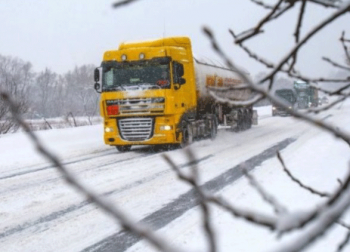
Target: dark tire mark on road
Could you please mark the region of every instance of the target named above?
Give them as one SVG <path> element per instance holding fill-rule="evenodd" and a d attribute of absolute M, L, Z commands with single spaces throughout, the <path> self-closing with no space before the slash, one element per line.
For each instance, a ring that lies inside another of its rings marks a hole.
<path fill-rule="evenodd" d="M 243 176 L 240 168 L 244 168 L 249 171 L 260 165 L 265 161 L 275 156 L 277 151 L 282 150 L 297 139 L 287 138 L 257 155 L 231 168 L 222 174 L 207 182 L 200 187 L 210 193 L 214 193 L 233 183 L 236 180 Z M 162 208 L 142 219 L 141 222 L 152 228 L 153 230 L 157 230 L 165 226 L 171 222 L 199 204 L 199 198 L 194 189 L 193 189 L 181 195 L 176 199 Z M 120 252 L 124 251 L 142 239 L 140 237 L 128 231 L 124 230 L 114 234 L 98 242 L 83 250 L 84 252 L 91 251 L 100 251 L 107 252 L 111 251 L 116 252 Z"/>

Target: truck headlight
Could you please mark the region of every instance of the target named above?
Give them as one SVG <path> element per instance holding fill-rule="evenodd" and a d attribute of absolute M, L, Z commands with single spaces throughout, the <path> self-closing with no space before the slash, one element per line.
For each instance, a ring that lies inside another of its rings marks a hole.
<path fill-rule="evenodd" d="M 105 130 L 105 132 L 110 133 L 108 132 L 113 132 L 113 128 L 111 127 L 106 127 Z"/>
<path fill-rule="evenodd" d="M 160 130 L 163 131 L 168 131 L 173 129 L 173 127 L 169 125 L 162 125 L 161 127 L 160 125 Z"/>
<path fill-rule="evenodd" d="M 277 107 L 272 107 L 273 110 L 277 109 L 275 108 Z"/>

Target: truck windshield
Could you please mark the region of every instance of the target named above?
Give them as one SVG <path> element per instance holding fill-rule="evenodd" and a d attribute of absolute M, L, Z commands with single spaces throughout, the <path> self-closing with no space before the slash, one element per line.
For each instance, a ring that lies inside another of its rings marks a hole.
<path fill-rule="evenodd" d="M 293 104 L 295 101 L 295 97 L 293 93 L 292 94 L 292 90 L 279 90 L 275 92 L 275 96 L 277 96 L 281 98 L 287 102 L 289 104 Z"/>
<path fill-rule="evenodd" d="M 103 90 L 108 91 L 142 89 L 170 89 L 170 70 L 169 63 L 164 64 L 157 62 L 145 61 L 143 62 L 136 62 L 114 63 L 116 64 L 111 63 L 103 65 Z"/>

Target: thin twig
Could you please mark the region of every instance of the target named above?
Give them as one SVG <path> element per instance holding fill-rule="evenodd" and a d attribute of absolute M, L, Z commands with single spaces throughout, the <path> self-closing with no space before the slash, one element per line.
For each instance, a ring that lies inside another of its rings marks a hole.
<path fill-rule="evenodd" d="M 306 0 L 302 0 L 302 2 L 300 10 L 297 24 L 294 35 L 295 37 L 295 42 L 297 43 L 299 42 L 300 30 L 302 25 L 302 21 L 304 16 L 306 5 Z"/>
<path fill-rule="evenodd" d="M 292 69 L 280 69 L 280 71 L 287 74 L 288 76 L 311 83 L 311 82 L 315 83 L 322 82 L 327 82 L 340 83 L 349 82 L 350 78 L 340 79 L 339 79 L 317 78 L 317 79 L 304 76 L 301 75 L 290 71 Z M 250 57 L 254 59 L 268 68 L 275 68 L 274 64 L 268 61 L 252 51 L 252 50 L 245 46 L 242 43 L 237 45 L 242 48 L 248 55 Z M 236 36 L 234 33 L 231 29 L 229 29 L 229 33 L 233 36 L 234 40 Z M 262 81 L 263 80 L 259 81 L 261 83 Z"/>
<path fill-rule="evenodd" d="M 350 71 L 350 67 L 347 67 L 335 62 L 330 59 L 326 57 L 322 57 L 323 60 L 329 63 L 335 67 L 340 68 L 345 70 Z"/>
<path fill-rule="evenodd" d="M 277 157 L 281 164 L 285 173 L 289 176 L 291 180 L 295 182 L 301 187 L 305 189 L 313 194 L 315 194 L 322 197 L 329 197 L 330 195 L 331 194 L 327 193 L 320 192 L 310 187 L 305 185 L 298 179 L 294 176 L 292 174 L 287 168 L 283 159 L 279 151 L 277 153 Z"/>
<path fill-rule="evenodd" d="M 113 4 L 112 6 L 113 8 L 117 8 L 122 7 L 135 2 L 140 0 L 121 0 L 123 1 L 119 1 Z"/>
<path fill-rule="evenodd" d="M 257 181 L 254 176 L 249 173 L 246 169 L 242 169 L 242 171 L 249 181 L 250 183 L 257 191 L 264 200 L 272 206 L 276 214 L 285 214 L 287 211 L 287 209 L 278 202 L 273 196 L 266 192 L 266 191 Z"/>
<path fill-rule="evenodd" d="M 284 0 L 279 0 L 278 2 L 271 11 L 270 13 L 269 13 L 263 18 L 261 20 L 257 25 L 255 28 L 248 30 L 236 36 L 235 44 L 241 44 L 243 41 L 248 39 L 262 32 L 261 28 L 265 25 L 264 24 L 274 19 L 273 16 L 279 9 Z"/>
<path fill-rule="evenodd" d="M 276 6 L 269 5 L 261 1 L 253 0 L 251 0 L 252 2 L 256 4 L 265 8 L 266 9 L 272 9 Z"/>
<path fill-rule="evenodd" d="M 263 79 L 260 82 L 262 83 L 270 79 L 278 72 L 279 72 L 283 65 L 288 62 L 289 59 L 310 39 L 321 30 L 326 26 L 347 12 L 350 11 L 350 3 L 348 3 L 345 7 L 339 10 L 324 20 L 308 33 L 300 42 L 295 45 L 292 49 L 277 65 L 274 70 Z"/>
<path fill-rule="evenodd" d="M 350 95 L 345 95 L 331 103 L 328 104 L 328 105 L 317 108 L 310 108 L 305 112 L 309 113 L 313 113 L 317 114 L 319 113 L 327 110 L 342 102 L 346 100 Z"/>
<path fill-rule="evenodd" d="M 343 250 L 346 246 L 347 245 L 349 244 L 350 238 L 350 231 L 348 231 L 346 236 L 342 242 L 338 247 L 338 248 L 337 252 L 339 252 L 343 251 Z"/>
<path fill-rule="evenodd" d="M 347 47 L 346 42 L 350 42 L 350 40 L 346 40 L 345 37 L 345 30 L 344 32 L 343 30 L 342 35 L 340 39 L 342 45 L 345 52 L 346 57 L 349 64 L 350 64 L 350 52 Z"/>

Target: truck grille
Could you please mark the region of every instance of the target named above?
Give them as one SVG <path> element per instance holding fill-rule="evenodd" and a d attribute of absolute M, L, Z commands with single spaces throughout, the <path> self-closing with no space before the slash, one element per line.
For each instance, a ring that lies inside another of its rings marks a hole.
<path fill-rule="evenodd" d="M 122 139 L 130 141 L 143 141 L 149 139 L 152 135 L 153 132 L 154 118 L 126 118 L 122 119 L 119 119 L 118 122 L 119 131 L 122 138 Z"/>

